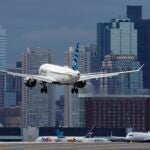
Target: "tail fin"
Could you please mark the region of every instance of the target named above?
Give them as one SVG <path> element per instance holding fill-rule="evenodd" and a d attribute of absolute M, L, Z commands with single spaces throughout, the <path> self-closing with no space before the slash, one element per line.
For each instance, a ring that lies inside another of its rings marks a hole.
<path fill-rule="evenodd" d="M 77 70 L 78 68 L 78 62 L 79 48 L 79 41 L 76 45 L 73 58 L 72 67 L 73 70 Z"/>
<path fill-rule="evenodd" d="M 64 137 L 64 135 L 63 131 L 61 131 L 58 129 L 54 130 L 56 131 L 56 136 L 60 138 Z"/>
<path fill-rule="evenodd" d="M 89 131 L 85 136 L 86 138 L 90 138 L 93 137 L 94 132 L 92 131 L 95 129 L 96 125 L 93 125 L 91 129 Z"/>

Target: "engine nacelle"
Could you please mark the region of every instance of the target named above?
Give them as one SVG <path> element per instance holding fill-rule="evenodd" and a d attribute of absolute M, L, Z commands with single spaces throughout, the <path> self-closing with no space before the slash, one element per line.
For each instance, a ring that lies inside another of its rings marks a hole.
<path fill-rule="evenodd" d="M 81 88 L 85 87 L 86 83 L 86 81 L 80 81 L 76 82 L 75 86 L 76 84 L 76 87 Z"/>
<path fill-rule="evenodd" d="M 27 87 L 31 87 L 31 88 L 35 86 L 36 84 L 36 80 L 31 78 L 27 78 L 29 79 L 24 79 L 24 83 Z"/>

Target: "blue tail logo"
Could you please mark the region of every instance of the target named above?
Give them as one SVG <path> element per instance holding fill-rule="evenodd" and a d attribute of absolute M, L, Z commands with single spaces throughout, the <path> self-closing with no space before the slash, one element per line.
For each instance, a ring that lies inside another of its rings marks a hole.
<path fill-rule="evenodd" d="M 64 135 L 63 131 L 61 131 L 58 129 L 56 129 L 55 132 L 56 132 L 56 136 L 60 138 L 63 138 L 64 136 Z"/>
<path fill-rule="evenodd" d="M 73 58 L 72 67 L 73 70 L 77 70 L 78 68 L 78 63 L 79 49 L 79 41 L 76 45 Z"/>

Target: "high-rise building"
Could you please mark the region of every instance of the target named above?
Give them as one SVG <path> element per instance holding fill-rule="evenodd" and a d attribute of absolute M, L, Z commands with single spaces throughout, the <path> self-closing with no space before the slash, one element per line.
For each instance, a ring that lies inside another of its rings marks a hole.
<path fill-rule="evenodd" d="M 100 91 L 101 95 L 115 94 L 126 95 L 134 95 L 139 93 L 139 91 L 143 89 L 143 80 L 142 71 L 140 71 L 140 72 L 128 74 L 126 74 L 110 78 L 101 78 L 100 81 Z M 101 68 L 102 72 L 120 72 L 130 70 L 134 70 L 140 67 L 140 64 L 138 60 L 137 61 L 137 56 L 133 55 L 106 55 L 103 62 L 102 61 L 102 66 Z"/>
<path fill-rule="evenodd" d="M 101 32 L 97 33 L 99 38 L 97 41 L 98 42 L 97 44 L 101 45 L 98 50 L 101 57 L 101 71 L 106 72 L 113 72 L 134 69 L 139 68 L 140 64 L 137 58 L 137 30 L 134 26 L 134 22 L 131 22 L 130 19 L 126 18 L 124 19 L 112 19 L 110 23 L 99 23 L 98 26 L 101 30 Z M 114 77 L 110 79 L 108 78 L 104 79 L 100 79 L 100 92 L 103 94 L 135 94 L 137 91 L 137 89 L 141 89 L 143 88 L 142 83 L 143 78 L 142 77 L 142 72 L 139 72 L 141 73 L 124 75 L 118 77 Z M 104 43 L 101 42 L 104 41 Z"/>
<path fill-rule="evenodd" d="M 130 20 L 134 22 L 141 21 L 142 17 L 142 6 L 134 6 L 128 5 L 127 8 L 127 17 L 131 19 Z"/>
<path fill-rule="evenodd" d="M 86 59 L 85 64 L 85 68 L 87 73 L 96 72 L 98 71 L 97 65 L 96 65 L 98 60 L 97 59 L 97 49 L 96 44 L 90 44 L 90 45 L 85 47 L 85 54 L 86 58 L 84 59 Z"/>
<path fill-rule="evenodd" d="M 110 53 L 110 30 L 109 30 L 111 26 L 111 23 L 97 23 L 97 48 L 98 64 L 98 68 L 100 71 L 101 64 L 104 59 L 104 56 Z"/>
<path fill-rule="evenodd" d="M 131 19 L 112 19 L 110 23 L 98 23 L 97 26 L 97 49 L 98 57 L 100 65 L 101 65 L 103 60 L 104 60 L 105 55 L 111 54 L 114 55 L 124 55 L 122 54 L 129 55 L 137 55 L 137 31 L 134 26 L 134 23 L 129 20 Z"/>
<path fill-rule="evenodd" d="M 2 26 L 0 26 L 0 69 L 2 70 L 6 70 L 6 56 L 7 40 L 7 33 L 6 29 L 2 28 Z M 4 107 L 5 93 L 5 78 L 4 74 L 0 74 L 0 107 Z"/>
<path fill-rule="evenodd" d="M 40 90 L 41 86 L 40 83 L 37 83 L 35 87 L 32 89 L 28 87 L 26 87 L 23 83 L 22 94 L 22 104 L 23 126 L 47 127 L 54 127 L 55 125 L 55 105 L 54 90 L 54 86 L 52 85 L 48 85 L 48 93 L 46 94 L 41 93 Z M 38 74 L 38 70 L 41 65 L 45 63 L 52 63 L 53 61 L 52 55 L 48 49 L 38 48 L 28 48 L 24 55 L 23 54 L 22 65 L 22 69 L 23 73 L 36 74 Z"/>
<path fill-rule="evenodd" d="M 14 105 L 21 105 L 22 99 L 22 77 L 14 76 L 7 74 L 6 77 L 6 94 L 5 103 L 5 107 L 8 107 Z M 22 72 L 22 63 L 18 61 L 17 63 L 16 61 L 16 68 L 9 68 L 8 71 L 20 73 Z"/>
<path fill-rule="evenodd" d="M 97 48 L 96 44 L 90 44 L 90 45 L 85 47 L 86 52 L 85 50 L 86 60 L 85 65 L 86 73 L 90 73 L 99 72 L 99 67 L 97 67 L 101 65 L 98 64 L 98 61 Z M 92 85 L 93 90 L 91 91 L 90 89 L 90 92 L 96 93 L 99 92 L 99 81 L 94 79 L 92 80 L 90 80 L 90 82 Z"/>
<path fill-rule="evenodd" d="M 60 95 L 59 99 L 57 100 L 56 101 L 56 127 L 60 127 L 64 126 L 64 95 Z"/>
<path fill-rule="evenodd" d="M 143 64 L 144 64 L 143 71 L 143 87 L 146 89 L 150 89 L 150 77 L 149 79 L 150 73 L 150 54 L 149 50 L 150 44 L 150 19 L 142 19 L 142 6 L 127 6 L 127 17 L 131 19 L 131 21 L 134 21 L 135 25 L 135 27 L 138 31 L 138 46 L 137 44 L 138 50 L 137 48 L 138 54 L 138 59 L 142 65 Z M 135 13 L 132 13 L 133 12 Z"/>
<path fill-rule="evenodd" d="M 110 54 L 115 55 L 133 55 L 137 56 L 137 31 L 134 26 L 134 23 L 129 21 L 131 20 L 129 19 L 112 19 L 111 23 L 112 25 L 110 29 Z"/>

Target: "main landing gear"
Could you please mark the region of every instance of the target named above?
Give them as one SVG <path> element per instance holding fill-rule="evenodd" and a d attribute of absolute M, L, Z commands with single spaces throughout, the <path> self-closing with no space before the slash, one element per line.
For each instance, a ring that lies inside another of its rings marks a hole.
<path fill-rule="evenodd" d="M 72 94 L 75 92 L 77 95 L 78 93 L 78 88 L 76 88 L 75 84 L 74 86 L 71 90 Z"/>
<path fill-rule="evenodd" d="M 41 93 L 45 93 L 43 92 L 47 93 L 48 90 L 47 89 L 46 82 L 42 82 L 41 84 L 42 88 L 41 89 Z"/>

